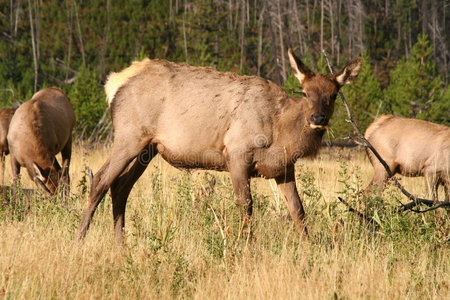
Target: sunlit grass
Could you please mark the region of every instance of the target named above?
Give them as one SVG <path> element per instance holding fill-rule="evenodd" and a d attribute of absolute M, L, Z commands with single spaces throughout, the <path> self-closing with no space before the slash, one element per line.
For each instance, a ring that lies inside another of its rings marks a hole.
<path fill-rule="evenodd" d="M 444 299 L 450 296 L 450 277 L 449 244 L 443 244 L 442 239 L 450 233 L 449 215 L 445 210 L 420 215 L 411 213 L 397 214 L 393 212 L 399 201 L 407 202 L 394 188 L 389 187 L 380 198 L 359 199 L 351 196 L 366 186 L 372 175 L 372 169 L 363 151 L 327 149 L 314 160 L 305 160 L 298 163 L 297 184 L 305 204 L 310 237 L 301 240 L 288 216 L 287 209 L 280 199 L 273 181 L 258 179 L 251 182 L 255 205 L 251 236 L 239 236 L 239 212 L 234 203 L 232 188 L 227 173 L 198 171 L 188 172 L 175 169 L 157 157 L 132 190 L 127 207 L 125 247 L 119 247 L 113 240 L 111 202 L 108 195 L 98 209 L 85 242 L 80 245 L 74 241 L 87 186 L 83 173 L 88 165 L 96 172 L 109 154 L 109 149 L 76 147 L 71 166 L 71 198 L 66 200 L 35 197 L 30 200 L 4 200 L 0 206 L 0 297 L 17 299 L 54 298 L 81 299 L 118 298 L 279 299 L 336 299 L 373 298 Z M 336 200 L 339 195 L 346 197 L 354 205 L 380 221 L 381 229 L 375 230 L 352 215 Z M 402 183 L 412 192 L 426 198 L 427 192 L 423 178 L 403 178 Z M 35 188 L 23 170 L 23 187 Z M 7 162 L 6 182 L 10 182 L 10 169 Z"/>

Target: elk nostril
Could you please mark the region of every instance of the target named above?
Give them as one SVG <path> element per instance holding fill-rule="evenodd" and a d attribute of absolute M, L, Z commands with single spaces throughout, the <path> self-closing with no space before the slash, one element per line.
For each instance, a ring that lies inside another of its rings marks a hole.
<path fill-rule="evenodd" d="M 313 114 L 310 119 L 312 124 L 317 125 L 327 125 L 328 123 L 328 121 L 325 115 L 321 114 Z"/>

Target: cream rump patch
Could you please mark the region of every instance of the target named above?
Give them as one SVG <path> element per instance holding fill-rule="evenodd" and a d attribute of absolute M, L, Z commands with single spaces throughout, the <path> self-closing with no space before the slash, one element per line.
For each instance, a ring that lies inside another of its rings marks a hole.
<path fill-rule="evenodd" d="M 105 84 L 105 91 L 107 98 L 108 106 L 110 106 L 115 95 L 119 88 L 126 84 L 129 79 L 134 76 L 142 72 L 145 67 L 150 61 L 150 59 L 146 58 L 141 61 L 135 61 L 128 67 L 119 72 L 113 72 L 109 74 L 107 80 Z"/>

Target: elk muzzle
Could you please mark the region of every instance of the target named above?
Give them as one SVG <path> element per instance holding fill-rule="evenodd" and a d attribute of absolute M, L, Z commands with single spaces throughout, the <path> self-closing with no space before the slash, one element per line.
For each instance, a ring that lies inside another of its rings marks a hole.
<path fill-rule="evenodd" d="M 328 124 L 328 118 L 323 114 L 312 114 L 310 118 L 310 127 L 314 129 L 325 129 Z"/>

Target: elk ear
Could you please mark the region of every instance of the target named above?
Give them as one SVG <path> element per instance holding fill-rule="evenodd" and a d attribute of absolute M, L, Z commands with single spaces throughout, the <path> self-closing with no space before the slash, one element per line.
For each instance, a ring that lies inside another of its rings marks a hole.
<path fill-rule="evenodd" d="M 341 86 L 348 84 L 354 81 L 360 72 L 363 60 L 359 58 L 351 62 L 335 75 L 335 79 L 337 83 Z"/>
<path fill-rule="evenodd" d="M 34 178 L 35 183 L 39 186 L 45 191 L 49 194 L 52 195 L 52 193 L 45 184 L 44 181 L 45 179 L 43 175 L 42 176 L 42 171 L 40 167 L 35 164 L 37 163 L 33 163 L 33 168 L 36 174 Z"/>
<path fill-rule="evenodd" d="M 34 178 L 35 180 L 38 179 L 43 182 L 45 181 L 45 177 L 43 176 L 41 168 L 35 163 L 33 163 L 33 167 L 35 174 L 35 178 Z"/>
<path fill-rule="evenodd" d="M 288 52 L 289 60 L 295 76 L 300 82 L 302 85 L 306 78 L 310 78 L 314 76 L 314 73 L 305 65 L 302 62 L 298 57 L 296 57 L 292 50 L 289 47 Z"/>

